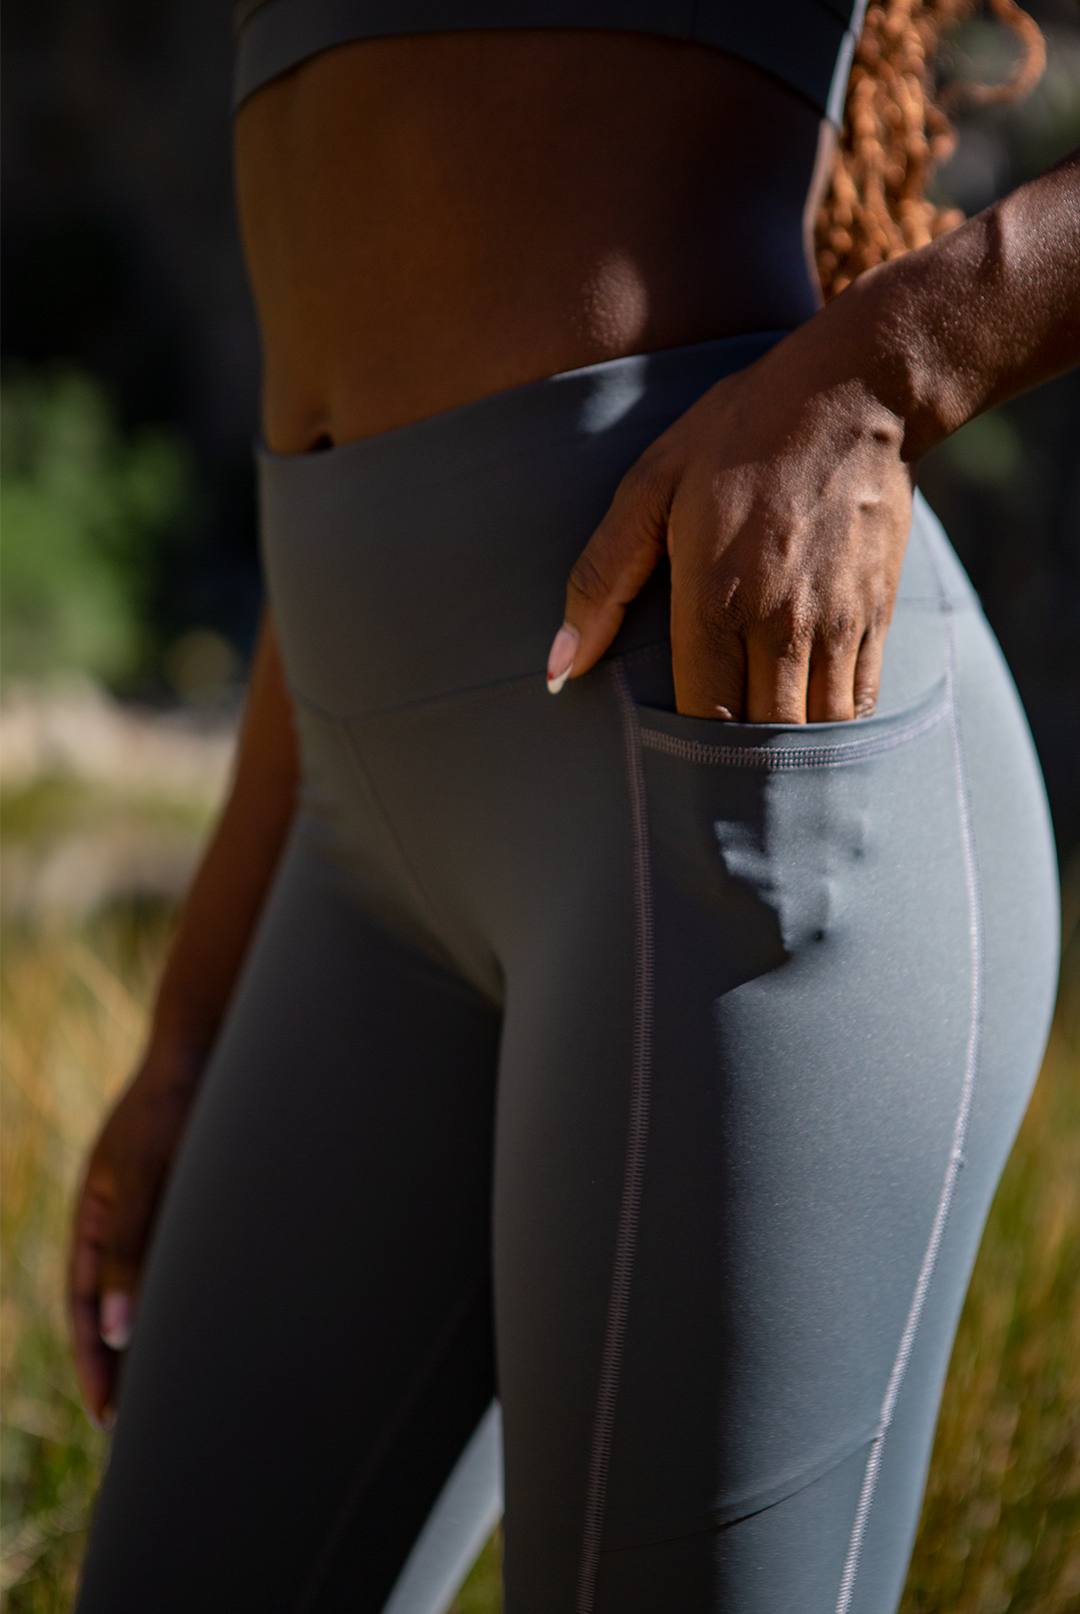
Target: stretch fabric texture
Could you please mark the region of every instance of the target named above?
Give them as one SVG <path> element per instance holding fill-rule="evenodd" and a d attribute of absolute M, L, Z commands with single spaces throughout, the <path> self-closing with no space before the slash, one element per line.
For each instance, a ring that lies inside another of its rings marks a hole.
<path fill-rule="evenodd" d="M 928 507 L 917 499 L 875 717 L 806 727 L 711 723 L 674 712 L 664 576 L 635 603 L 609 658 L 552 700 L 542 675 L 569 568 L 637 455 L 704 390 L 769 347 L 771 336 L 708 343 L 557 376 L 370 440 L 261 465 L 267 571 L 303 743 L 304 801 L 169 1187 L 153 1248 L 79 1605 L 80 1614 L 146 1614 L 235 1614 L 441 1614 L 503 1506 L 507 1614 L 893 1614 L 902 1591 L 954 1329 L 985 1217 L 1042 1053 L 1056 980 L 1057 894 L 1044 792 L 1017 695 L 968 582 Z"/>

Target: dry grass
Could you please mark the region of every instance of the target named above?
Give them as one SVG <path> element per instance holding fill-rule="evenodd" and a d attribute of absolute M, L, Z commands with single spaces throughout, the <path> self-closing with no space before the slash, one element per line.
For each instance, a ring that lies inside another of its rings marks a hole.
<path fill-rule="evenodd" d="M 1061 1006 L 1038 1091 L 998 1194 L 966 1306 L 951 1369 L 924 1516 L 902 1614 L 1068 1614 L 1080 1604 L 1080 948 L 1074 936 Z M 149 988 L 164 940 L 167 915 L 120 910 L 85 927 L 8 928 L 3 963 L 3 1187 L 4 1587 L 8 1614 L 60 1614 L 71 1605 L 90 1501 L 103 1455 L 102 1442 L 79 1412 L 67 1351 L 61 1301 L 61 1255 L 79 1160 L 105 1100 L 119 1086 L 139 1049 Z M 498 1543 L 489 1546 L 454 1607 L 457 1614 L 496 1614 L 500 1607 Z"/>
<path fill-rule="evenodd" d="M 1067 952 L 1058 1013 L 1035 1095 L 998 1191 L 964 1310 L 950 1369 L 921 1526 L 901 1614 L 1075 1614 L 1080 1608 L 1080 937 L 1075 930 Z"/>
<path fill-rule="evenodd" d="M 166 922 L 159 913 L 117 913 L 82 931 L 6 927 L 0 976 L 0 1011 L 2 1015 L 2 1197 L 0 1235 L 4 1269 L 2 1351 L 3 1556 L 0 1577 L 9 1614 L 60 1614 L 71 1607 L 91 1497 L 100 1471 L 104 1442 L 82 1415 L 67 1349 L 63 1302 L 63 1256 L 72 1197 L 84 1149 L 107 1102 L 131 1070 L 143 1036 L 146 1003 L 163 944 Z"/>

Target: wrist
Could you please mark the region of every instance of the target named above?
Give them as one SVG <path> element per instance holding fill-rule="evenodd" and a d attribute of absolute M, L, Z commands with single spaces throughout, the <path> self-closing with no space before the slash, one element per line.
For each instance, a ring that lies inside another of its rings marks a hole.
<path fill-rule="evenodd" d="M 944 254 L 935 243 L 866 272 L 823 311 L 834 316 L 843 333 L 838 355 L 849 377 L 857 378 L 870 396 L 902 425 L 901 459 L 910 463 L 920 458 L 986 406 L 979 389 L 978 352 L 968 352 L 966 363 L 958 358 L 958 328 L 967 321 L 955 318 L 952 302 L 942 284 Z"/>
<path fill-rule="evenodd" d="M 150 1042 L 137 1074 L 137 1080 L 145 1087 L 154 1087 L 179 1097 L 193 1094 L 200 1082 L 213 1041 L 213 1036 L 199 1036 L 189 1027 L 156 1020 L 152 1030 Z"/>

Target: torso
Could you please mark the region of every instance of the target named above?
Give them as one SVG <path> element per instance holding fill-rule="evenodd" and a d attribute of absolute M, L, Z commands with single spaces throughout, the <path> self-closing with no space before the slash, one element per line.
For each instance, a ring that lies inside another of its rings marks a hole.
<path fill-rule="evenodd" d="M 242 230 L 264 339 L 264 428 L 269 447 L 286 454 L 372 435 L 546 375 L 605 359 L 748 331 L 784 329 L 808 317 L 819 303 L 808 232 L 832 146 L 831 131 L 810 104 L 769 75 L 717 49 L 640 34 L 548 29 L 412 35 L 347 44 L 319 54 L 257 91 L 236 114 L 236 162 Z"/>

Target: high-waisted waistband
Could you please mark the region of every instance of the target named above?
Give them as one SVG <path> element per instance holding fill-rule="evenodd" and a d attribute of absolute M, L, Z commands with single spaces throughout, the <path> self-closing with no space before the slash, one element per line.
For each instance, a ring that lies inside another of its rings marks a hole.
<path fill-rule="evenodd" d="M 758 333 L 613 360 L 525 385 L 393 431 L 322 452 L 290 457 L 259 451 L 264 560 L 295 697 L 330 714 L 356 716 L 543 671 L 553 634 L 562 618 L 568 572 L 610 503 L 620 480 L 649 444 L 716 381 L 756 361 L 784 334 Z M 670 577 L 662 565 L 631 606 L 610 654 L 618 655 L 668 638 Z M 969 597 L 971 589 L 946 544 L 933 564 L 923 543 L 908 546 L 900 597 L 940 601 L 942 568 L 947 589 Z"/>

